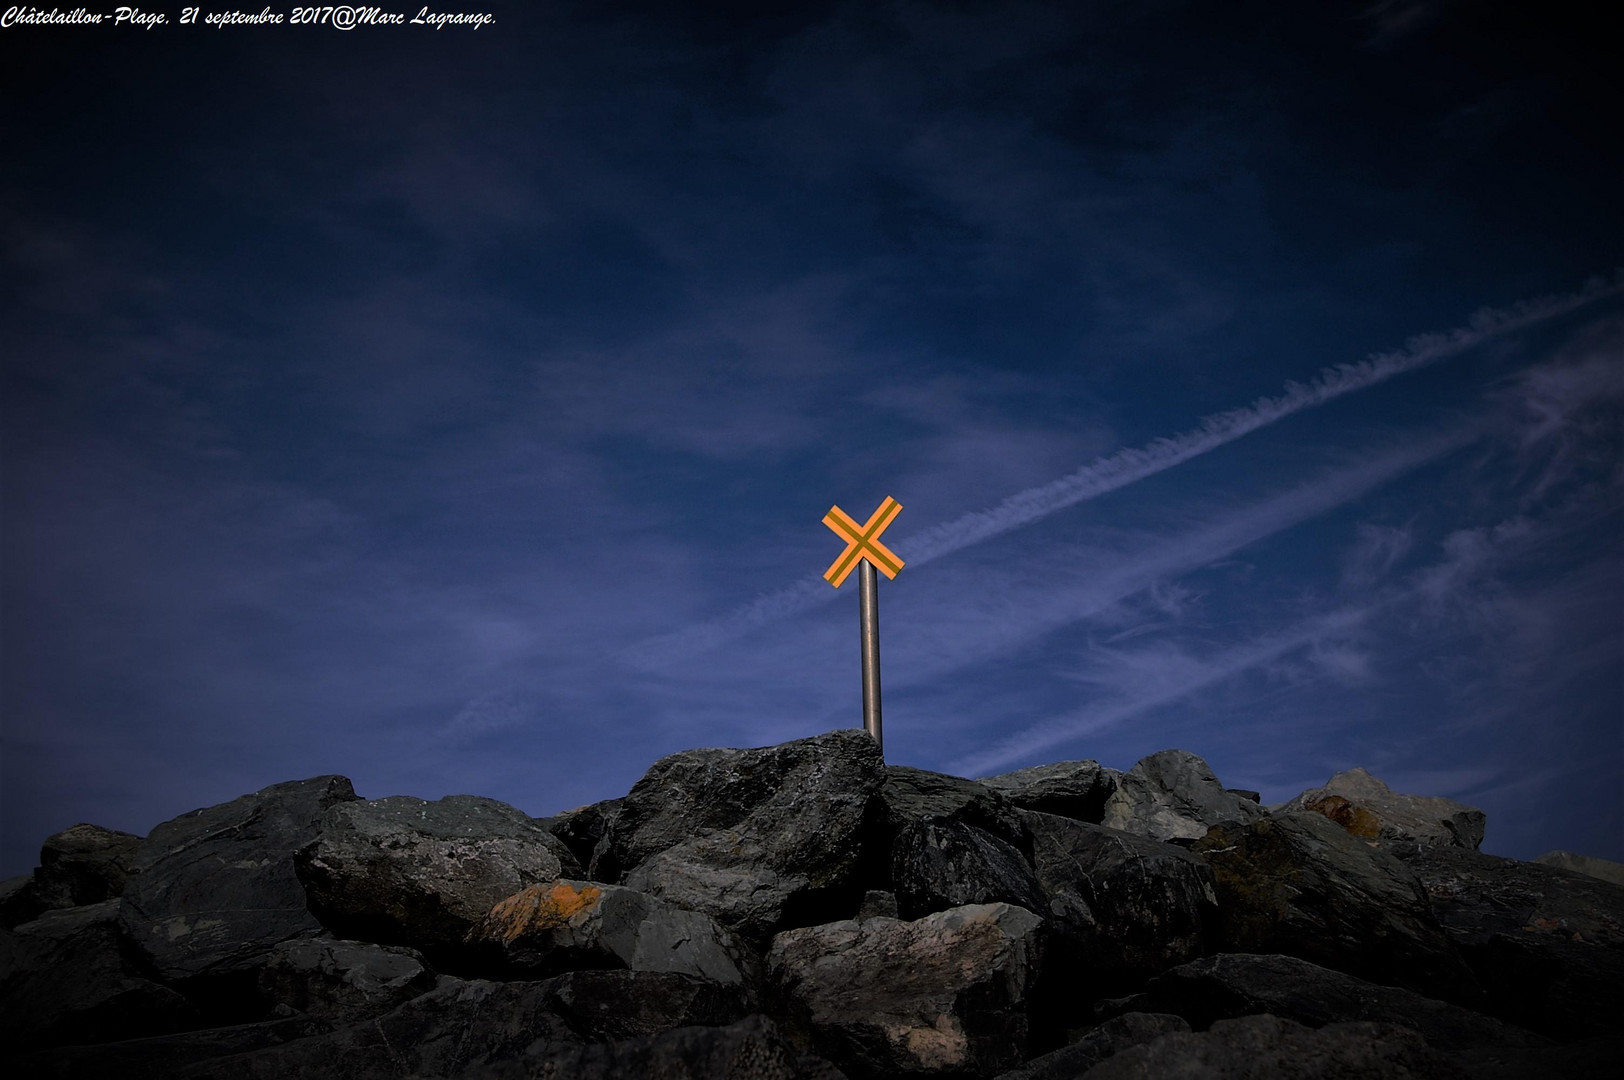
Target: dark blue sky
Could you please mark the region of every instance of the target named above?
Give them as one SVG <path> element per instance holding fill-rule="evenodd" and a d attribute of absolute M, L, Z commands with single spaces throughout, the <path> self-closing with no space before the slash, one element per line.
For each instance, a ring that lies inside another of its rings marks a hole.
<path fill-rule="evenodd" d="M 1404 791 L 1449 795 L 1488 811 L 1487 851 L 1527 858 L 1556 847 L 1624 860 L 1624 208 L 1624 91 L 1608 34 L 1581 7 L 1416 0 L 1302 5 L 1135 3 L 688 6 L 500 4 L 484 29 L 10 28 L 0 31 L 3 578 L 0 599 L 0 873 L 26 872 L 44 835 L 82 820 L 133 831 L 280 780 L 343 772 L 363 795 L 484 793 L 540 815 L 623 793 L 657 756 L 694 745 L 763 745 L 860 722 L 854 579 L 837 593 L 818 579 L 841 545 L 819 521 L 833 503 L 862 519 L 888 494 L 905 507 L 885 538 L 909 567 L 880 587 L 888 759 L 972 776 L 1073 757 L 1126 769 L 1147 752 L 1182 746 L 1272 802 L 1361 764 Z"/>

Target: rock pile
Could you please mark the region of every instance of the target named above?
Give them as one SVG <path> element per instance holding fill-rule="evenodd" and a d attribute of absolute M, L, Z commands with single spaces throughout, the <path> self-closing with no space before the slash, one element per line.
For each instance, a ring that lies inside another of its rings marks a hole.
<path fill-rule="evenodd" d="M 659 760 L 626 796 L 542 820 L 481 797 L 360 799 L 342 776 L 285 783 L 160 824 L 145 839 L 82 824 L 47 840 L 34 875 L 0 884 L 0 1053 L 10 1076 L 157 1078 L 419 1077 L 522 1078 L 894 1078 L 1045 1080 L 1079 1077 L 1577 1077 L 1617 1075 L 1624 1050 L 1624 886 L 1606 878 L 1624 868 L 1569 856 L 1530 864 L 1480 854 L 1483 813 L 1448 800 L 1399 794 L 1360 769 L 1274 808 L 1221 784 L 1201 758 L 1163 750 L 1122 773 L 1090 761 L 1053 764 L 975 781 L 885 763 L 866 733 L 851 729 L 762 749 L 692 750 Z"/>

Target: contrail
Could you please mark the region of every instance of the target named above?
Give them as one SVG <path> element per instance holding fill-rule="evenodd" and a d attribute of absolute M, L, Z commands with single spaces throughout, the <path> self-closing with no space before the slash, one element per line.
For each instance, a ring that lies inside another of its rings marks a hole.
<path fill-rule="evenodd" d="M 1192 459 L 1307 408 L 1317 406 L 1474 347 L 1491 338 L 1569 312 L 1604 295 L 1624 291 L 1623 272 L 1609 285 L 1595 279 L 1579 293 L 1536 300 L 1500 310 L 1482 309 L 1464 328 L 1412 338 L 1402 350 L 1372 356 L 1364 361 L 1325 368 L 1308 384 L 1289 382 L 1280 396 L 1259 398 L 1250 405 L 1203 417 L 1196 428 L 1171 438 L 1160 438 L 1142 447 L 1123 449 L 1047 484 L 1012 495 L 991 510 L 971 513 L 925 530 L 903 541 L 913 567 L 1040 519 L 1071 506 L 1125 486 Z"/>
<path fill-rule="evenodd" d="M 1129 485 L 1211 451 L 1294 414 L 1470 349 L 1491 339 L 1569 313 L 1592 302 L 1624 291 L 1623 269 L 1610 281 L 1595 277 L 1576 293 L 1540 298 L 1497 309 L 1483 308 L 1463 328 L 1412 337 L 1402 349 L 1322 369 L 1310 383 L 1287 382 L 1282 395 L 1260 397 L 1249 405 L 1203 417 L 1194 429 L 1106 456 L 1052 482 L 1010 496 L 989 510 L 972 512 L 913 534 L 896 545 L 912 568 L 1044 518 L 1066 508 Z M 703 652 L 760 627 L 833 600 L 836 592 L 814 574 L 783 590 L 760 597 L 721 616 L 636 643 L 620 653 L 618 658 L 638 668 L 657 668 L 665 662 Z"/>

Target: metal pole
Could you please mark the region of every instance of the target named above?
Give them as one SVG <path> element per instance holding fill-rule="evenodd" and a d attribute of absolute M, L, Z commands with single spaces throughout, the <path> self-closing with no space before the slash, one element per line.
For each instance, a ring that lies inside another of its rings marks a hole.
<path fill-rule="evenodd" d="M 860 630 L 864 727 L 883 751 L 881 707 L 877 580 L 875 567 L 864 557 L 859 560 Z"/>

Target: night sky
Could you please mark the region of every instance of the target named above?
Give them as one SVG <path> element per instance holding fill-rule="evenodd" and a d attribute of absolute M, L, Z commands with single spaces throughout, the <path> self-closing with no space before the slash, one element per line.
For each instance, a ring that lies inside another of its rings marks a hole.
<path fill-rule="evenodd" d="M 0 877 L 28 872 L 44 836 L 82 820 L 142 834 L 162 820 L 288 779 L 344 773 L 362 796 L 486 794 L 539 816 L 623 793 L 658 756 L 694 746 L 761 746 L 861 723 L 855 575 L 837 592 L 820 579 L 843 545 L 820 521 L 834 503 L 862 521 L 889 494 L 905 507 L 883 539 L 908 567 L 879 586 L 887 760 L 971 777 L 1080 757 L 1125 770 L 1146 753 L 1179 746 L 1272 803 L 1361 765 L 1402 791 L 1450 796 L 1488 812 L 1485 851 L 1527 859 L 1554 847 L 1624 861 L 1624 82 L 1602 6 L 1396 0 L 1299 4 L 1136 1 L 1130 3 L 498 4 L 482 27 L 12 27 L 0 30 L 0 392 L 3 396 L 0 618 Z"/>

